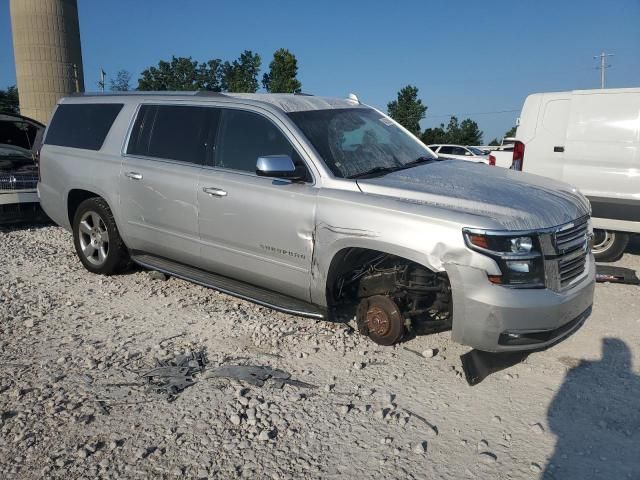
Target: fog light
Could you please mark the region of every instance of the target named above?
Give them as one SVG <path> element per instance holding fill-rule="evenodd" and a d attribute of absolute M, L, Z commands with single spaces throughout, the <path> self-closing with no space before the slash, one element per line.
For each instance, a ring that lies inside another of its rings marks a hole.
<path fill-rule="evenodd" d="M 531 270 L 531 266 L 529 261 L 506 261 L 506 265 L 511 271 L 521 273 L 529 273 Z"/>

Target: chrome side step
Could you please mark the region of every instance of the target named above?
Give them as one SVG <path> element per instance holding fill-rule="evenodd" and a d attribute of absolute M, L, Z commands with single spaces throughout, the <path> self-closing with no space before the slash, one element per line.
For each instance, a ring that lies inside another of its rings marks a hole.
<path fill-rule="evenodd" d="M 233 296 L 289 314 L 318 319 L 323 319 L 326 315 L 320 308 L 312 304 L 286 295 L 249 284 L 190 266 L 185 265 L 163 258 L 144 253 L 132 252 L 131 259 L 142 267 L 159 271 L 163 273 L 213 289 L 229 295 Z"/>

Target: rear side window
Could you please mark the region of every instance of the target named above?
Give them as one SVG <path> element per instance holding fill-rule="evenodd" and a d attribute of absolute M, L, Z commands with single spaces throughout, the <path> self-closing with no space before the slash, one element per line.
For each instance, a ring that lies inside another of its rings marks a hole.
<path fill-rule="evenodd" d="M 92 150 L 100 150 L 107 135 L 115 119 L 122 108 L 123 104 L 106 103 L 102 104 L 62 104 L 58 106 L 52 119 L 45 140 L 45 144 Z"/>
<path fill-rule="evenodd" d="M 201 165 L 206 163 L 208 143 L 215 133 L 219 111 L 213 108 L 205 107 L 169 105 L 159 106 L 143 105 L 140 109 L 132 132 L 127 150 L 128 153 L 166 159 L 176 160 Z"/>

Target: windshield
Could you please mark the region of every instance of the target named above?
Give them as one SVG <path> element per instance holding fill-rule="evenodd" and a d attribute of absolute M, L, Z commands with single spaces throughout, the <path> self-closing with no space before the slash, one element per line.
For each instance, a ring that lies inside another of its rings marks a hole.
<path fill-rule="evenodd" d="M 475 155 L 482 156 L 486 155 L 486 151 L 485 153 L 483 150 L 473 147 L 466 147 Z"/>
<path fill-rule="evenodd" d="M 384 174 L 422 160 L 435 160 L 434 155 L 420 142 L 403 131 L 391 120 L 370 108 L 347 108 L 293 112 L 288 114 L 313 145 L 335 176 L 342 178 L 351 178 L 374 171 Z"/>

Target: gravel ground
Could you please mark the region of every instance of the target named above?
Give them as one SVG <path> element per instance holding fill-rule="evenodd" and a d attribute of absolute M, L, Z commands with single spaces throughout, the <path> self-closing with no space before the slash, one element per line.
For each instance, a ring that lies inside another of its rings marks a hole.
<path fill-rule="evenodd" d="M 461 373 L 459 356 L 468 349 L 450 342 L 449 333 L 419 336 L 395 347 L 380 347 L 353 332 L 350 326 L 287 316 L 177 279 L 158 280 L 141 270 L 110 278 L 89 274 L 75 257 L 70 234 L 57 227 L 11 229 L 0 232 L 0 454 L 0 478 L 275 478 L 368 478 L 605 479 L 640 478 L 640 335 L 639 286 L 598 284 L 593 315 L 576 335 L 547 352 L 533 354 L 520 364 L 493 375 L 475 387 L 468 387 Z M 172 402 L 145 387 L 137 373 L 155 366 L 155 360 L 206 349 L 210 367 L 232 364 L 263 365 L 281 369 L 317 388 L 266 383 L 262 388 L 226 378 L 207 378 L 207 371 Z M 636 241 L 618 264 L 640 270 L 640 244 Z"/>

